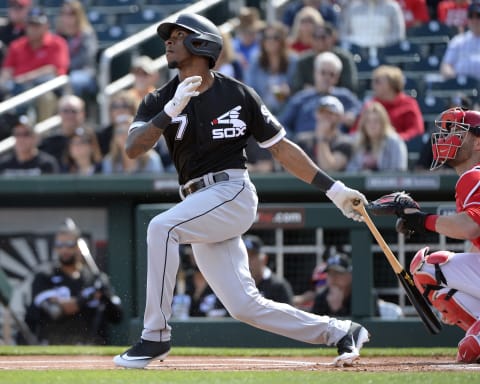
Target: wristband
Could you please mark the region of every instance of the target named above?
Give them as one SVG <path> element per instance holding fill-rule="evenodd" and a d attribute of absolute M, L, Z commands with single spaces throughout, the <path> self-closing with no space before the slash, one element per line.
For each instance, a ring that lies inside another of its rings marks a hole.
<path fill-rule="evenodd" d="M 333 179 L 323 171 L 319 170 L 315 175 L 312 181 L 310 183 L 324 192 L 328 191 L 332 186 L 335 182 L 335 180 Z"/>
<path fill-rule="evenodd" d="M 172 119 L 171 117 L 166 114 L 164 110 L 162 110 L 162 111 L 152 118 L 151 122 L 155 127 L 155 128 L 163 130 L 171 123 Z"/>
<path fill-rule="evenodd" d="M 428 215 L 425 219 L 425 224 L 424 224 L 426 229 L 433 232 L 436 232 L 436 223 L 439 217 L 439 215 L 438 215 L 430 214 L 432 215 Z"/>

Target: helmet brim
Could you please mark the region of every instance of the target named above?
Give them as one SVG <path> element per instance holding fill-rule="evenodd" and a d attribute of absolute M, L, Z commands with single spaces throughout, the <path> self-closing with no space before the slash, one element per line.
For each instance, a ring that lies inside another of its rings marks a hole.
<path fill-rule="evenodd" d="M 198 32 L 191 28 L 185 25 L 179 23 L 165 22 L 159 25 L 157 29 L 157 33 L 161 39 L 165 41 L 169 39 L 172 31 L 175 28 L 182 28 L 186 30 L 194 33 L 198 33 Z"/>

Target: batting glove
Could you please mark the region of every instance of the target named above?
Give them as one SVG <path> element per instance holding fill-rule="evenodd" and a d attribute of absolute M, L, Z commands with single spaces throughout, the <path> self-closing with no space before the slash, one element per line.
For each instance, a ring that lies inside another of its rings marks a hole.
<path fill-rule="evenodd" d="M 356 221 L 360 222 L 364 221 L 362 215 L 354 209 L 353 201 L 360 200 L 365 205 L 368 203 L 366 198 L 363 194 L 358 191 L 345 186 L 343 182 L 337 180 L 326 193 L 327 197 L 338 207 L 345 216 Z"/>
<path fill-rule="evenodd" d="M 199 96 L 199 92 L 195 90 L 200 86 L 203 77 L 199 76 L 192 76 L 184 79 L 178 86 L 175 93 L 174 97 L 164 106 L 164 110 L 166 114 L 172 118 L 176 117 L 181 113 L 188 103 L 192 96 Z"/>

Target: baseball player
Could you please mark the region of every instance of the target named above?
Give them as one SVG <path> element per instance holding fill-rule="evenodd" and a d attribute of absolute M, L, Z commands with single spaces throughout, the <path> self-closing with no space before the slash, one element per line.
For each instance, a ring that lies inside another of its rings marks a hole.
<path fill-rule="evenodd" d="M 431 170 L 436 169 L 447 163 L 460 175 L 455 188 L 456 204 L 456 213 L 452 215 L 440 215 L 428 214 L 415 209 L 407 208 L 397 223 L 397 231 L 404 233 L 416 233 L 436 232 L 452 238 L 469 240 L 472 244 L 470 251 L 463 253 L 455 253 L 447 251 L 440 251 L 429 253 L 429 248 L 425 247 L 417 252 L 412 261 L 410 267 L 415 283 L 422 293 L 427 296 L 433 306 L 441 312 L 443 322 L 458 326 L 467 332 L 458 345 L 457 361 L 464 363 L 480 363 L 480 291 L 478 283 L 480 279 L 480 112 L 458 108 L 452 108 L 443 112 L 439 120 L 434 123 L 439 130 L 432 135 L 433 160 Z"/>
<path fill-rule="evenodd" d="M 285 138 L 285 130 L 265 106 L 255 91 L 236 80 L 212 70 L 222 48 L 222 40 L 218 29 L 210 20 L 195 14 L 182 14 L 173 22 L 164 22 L 159 25 L 158 34 L 165 42 L 168 67 L 178 69 L 178 76 L 144 98 L 130 127 L 126 151 L 131 158 L 135 158 L 154 146 L 160 136 L 164 136 L 179 177 L 181 202 L 167 211 L 154 217 L 149 224 L 147 232 L 147 248 L 148 266 L 144 328 L 139 342 L 113 360 L 117 366 L 142 369 L 155 359 L 163 360 L 170 351 L 171 327 L 169 323 L 177 270 L 179 266 L 179 244 L 191 244 L 198 267 L 217 296 L 232 316 L 255 327 L 308 343 L 336 346 L 339 354 L 334 363 L 340 366 L 350 365 L 358 358 L 360 349 L 369 338 L 369 332 L 362 326 L 354 322 L 306 313 L 286 304 L 276 303 L 261 296 L 249 271 L 247 251 L 241 237 L 251 226 L 255 218 L 258 200 L 254 185 L 250 181 L 246 167 L 245 146 L 250 135 L 291 173 L 300 179 L 317 187 L 326 194 L 347 217 L 362 221 L 353 208 L 353 201 L 357 199 L 366 202 L 364 195 L 347 187 L 340 181 L 335 181 L 313 163 L 298 146 Z"/>

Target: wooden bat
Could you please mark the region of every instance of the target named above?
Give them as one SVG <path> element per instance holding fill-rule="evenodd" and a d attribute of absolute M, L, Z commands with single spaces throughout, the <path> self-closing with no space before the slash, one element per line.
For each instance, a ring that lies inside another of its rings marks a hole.
<path fill-rule="evenodd" d="M 427 300 L 420 292 L 415 285 L 411 274 L 405 270 L 393 253 L 385 241 L 368 214 L 362 202 L 359 200 L 354 202 L 353 206 L 362 216 L 371 232 L 384 253 L 389 263 L 403 287 L 406 294 L 413 305 L 428 330 L 432 334 L 438 334 L 442 328 L 442 326 L 439 320 L 432 310 Z"/>

